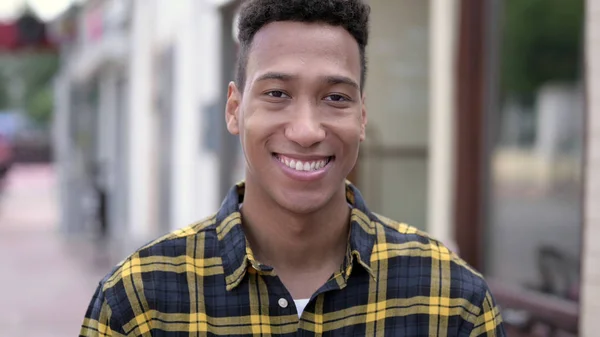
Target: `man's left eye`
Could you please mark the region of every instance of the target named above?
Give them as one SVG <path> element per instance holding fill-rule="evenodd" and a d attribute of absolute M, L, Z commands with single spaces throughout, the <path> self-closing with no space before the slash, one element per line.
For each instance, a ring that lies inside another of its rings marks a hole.
<path fill-rule="evenodd" d="M 328 95 L 325 99 L 325 100 L 339 102 L 349 101 L 349 99 L 342 95 L 336 94 L 331 94 L 333 95 Z"/>

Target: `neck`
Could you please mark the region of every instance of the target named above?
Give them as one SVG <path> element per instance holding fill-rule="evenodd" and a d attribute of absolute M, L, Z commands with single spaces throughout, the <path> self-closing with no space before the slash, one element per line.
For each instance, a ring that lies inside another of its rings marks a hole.
<path fill-rule="evenodd" d="M 245 232 L 256 259 L 262 263 L 269 265 L 278 270 L 309 270 L 322 268 L 326 265 L 339 267 L 346 253 L 349 228 L 350 209 L 345 198 L 345 186 L 343 186 L 323 208 L 315 212 L 307 214 L 297 214 L 276 206 L 275 202 L 252 184 L 247 182 L 245 189 L 244 202 L 242 210 L 243 224 Z"/>

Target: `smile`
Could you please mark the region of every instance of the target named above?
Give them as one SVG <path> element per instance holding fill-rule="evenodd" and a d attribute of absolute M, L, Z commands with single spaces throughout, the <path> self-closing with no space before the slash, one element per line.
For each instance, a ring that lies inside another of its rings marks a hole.
<path fill-rule="evenodd" d="M 296 158 L 292 158 L 279 154 L 274 153 L 274 157 L 286 166 L 294 170 L 302 172 L 306 172 L 317 171 L 322 169 L 328 165 L 334 157 L 333 156 L 327 157 L 317 158 L 309 160 L 301 160 Z"/>

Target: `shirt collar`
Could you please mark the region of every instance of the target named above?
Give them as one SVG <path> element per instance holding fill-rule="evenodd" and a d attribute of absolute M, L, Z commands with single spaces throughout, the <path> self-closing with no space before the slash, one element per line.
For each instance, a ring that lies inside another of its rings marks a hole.
<path fill-rule="evenodd" d="M 245 276 L 247 268 L 251 265 L 256 269 L 265 272 L 272 272 L 271 268 L 259 264 L 254 258 L 243 231 L 239 206 L 243 201 L 245 188 L 245 184 L 243 180 L 231 188 L 223 202 L 216 216 L 216 229 L 226 281 L 227 291 L 235 288 Z M 349 255 L 346 262 L 350 267 L 355 260 L 373 277 L 375 277 L 370 265 L 371 255 L 376 237 L 373 222 L 377 219 L 368 209 L 358 189 L 348 181 L 346 181 L 346 199 L 352 209 L 350 223 Z M 346 268 L 348 275 L 352 268 Z"/>

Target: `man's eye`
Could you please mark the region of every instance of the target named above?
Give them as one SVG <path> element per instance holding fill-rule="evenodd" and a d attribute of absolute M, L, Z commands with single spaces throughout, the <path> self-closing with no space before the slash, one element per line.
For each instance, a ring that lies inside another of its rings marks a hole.
<path fill-rule="evenodd" d="M 342 95 L 337 94 L 333 94 L 326 97 L 325 100 L 339 102 L 343 102 L 348 101 L 350 100 L 346 97 Z"/>
<path fill-rule="evenodd" d="M 289 96 L 282 91 L 274 90 L 276 91 L 270 91 L 265 94 L 271 97 L 280 98 L 289 98 Z"/>

